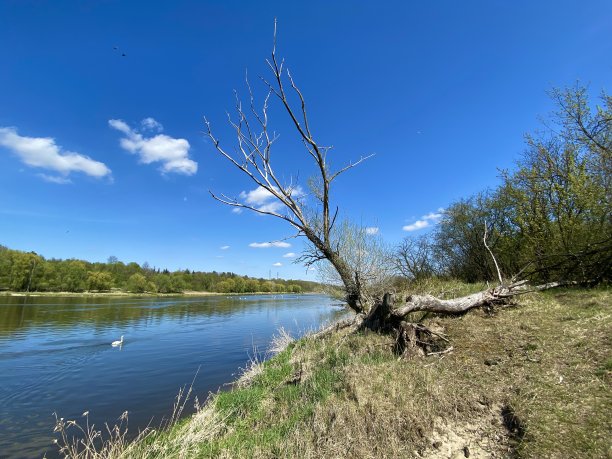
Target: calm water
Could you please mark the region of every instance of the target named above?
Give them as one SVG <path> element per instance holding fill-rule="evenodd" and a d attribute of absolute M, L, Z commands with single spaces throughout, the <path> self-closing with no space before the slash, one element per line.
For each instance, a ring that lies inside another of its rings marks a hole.
<path fill-rule="evenodd" d="M 230 382 L 253 354 L 253 348 L 264 351 L 276 330 L 282 326 L 296 335 L 338 317 L 344 312 L 328 297 L 316 295 L 263 295 L 242 297 L 168 298 L 114 298 L 0 297 L 0 458 L 55 456 L 56 448 L 51 443 L 53 438 L 54 412 L 67 419 L 79 419 L 84 411 L 90 411 L 90 420 L 101 426 L 106 420 L 112 425 L 124 410 L 128 410 L 130 431 L 146 426 L 153 417 L 153 425 L 158 425 L 162 417 L 170 414 L 174 399 L 180 387 L 190 384 L 200 367 L 193 389 L 201 400 L 224 384 Z M 122 348 L 112 348 L 110 343 L 125 334 Z"/>

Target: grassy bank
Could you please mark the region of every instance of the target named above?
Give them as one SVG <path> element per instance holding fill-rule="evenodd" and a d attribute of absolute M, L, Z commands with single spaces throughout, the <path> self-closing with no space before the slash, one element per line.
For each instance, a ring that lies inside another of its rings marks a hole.
<path fill-rule="evenodd" d="M 399 361 L 391 352 L 392 338 L 375 334 L 335 335 L 320 341 L 306 338 L 293 342 L 277 356 L 253 368 L 242 387 L 212 396 L 207 404 L 193 416 L 160 433 L 153 433 L 111 455 L 125 457 L 398 457 L 610 457 L 612 424 L 611 295 L 607 290 L 585 291 L 563 290 L 525 296 L 517 305 L 488 314 L 478 310 L 457 318 L 428 317 L 425 322 L 442 330 L 452 339 L 453 353 Z"/>

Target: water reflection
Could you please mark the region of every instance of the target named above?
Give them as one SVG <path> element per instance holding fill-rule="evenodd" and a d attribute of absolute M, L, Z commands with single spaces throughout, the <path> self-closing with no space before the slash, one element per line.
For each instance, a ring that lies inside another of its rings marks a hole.
<path fill-rule="evenodd" d="M 0 316 L 0 335 L 10 334 L 21 329 L 38 326 L 69 327 L 75 324 L 86 323 L 104 327 L 136 320 L 155 320 L 169 316 L 182 320 L 187 320 L 194 315 L 230 315 L 244 309 L 265 308 L 275 305 L 285 307 L 287 302 L 303 301 L 305 297 L 286 295 L 287 296 L 260 295 L 248 297 L 228 296 L 214 296 L 203 298 L 168 297 L 158 298 L 124 298 L 102 297 L 77 298 L 73 297 L 0 297 L 0 305 L 2 309 Z"/>
<path fill-rule="evenodd" d="M 78 417 L 86 410 L 90 410 L 90 419 L 97 424 L 113 420 L 125 410 L 130 410 L 130 429 L 134 431 L 148 424 L 153 416 L 157 421 L 168 413 L 178 389 L 192 380 L 197 369 L 201 368 L 194 388 L 200 399 L 232 379 L 238 368 L 243 366 L 254 348 L 263 350 L 276 330 L 282 325 L 295 335 L 344 314 L 342 309 L 331 306 L 332 301 L 324 296 L 266 295 L 193 298 L 183 297 L 144 298 L 0 297 L 0 407 L 0 456 L 9 458 L 53 456 L 52 439 L 53 411 L 68 419 Z M 110 345 L 122 335 L 126 336 L 121 348 Z"/>

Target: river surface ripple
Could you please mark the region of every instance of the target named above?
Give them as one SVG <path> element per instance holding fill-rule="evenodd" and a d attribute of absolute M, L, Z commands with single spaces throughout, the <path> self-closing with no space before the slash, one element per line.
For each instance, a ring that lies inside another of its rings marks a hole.
<path fill-rule="evenodd" d="M 322 295 L 280 295 L 269 295 L 147 298 L 0 297 L 0 458 L 57 457 L 57 447 L 53 445 L 54 412 L 66 419 L 81 419 L 84 412 L 89 410 L 89 421 L 101 426 L 106 422 L 113 425 L 124 411 L 129 411 L 129 430 L 134 433 L 150 424 L 156 426 L 171 412 L 174 399 L 180 388 L 190 384 L 197 372 L 193 389 L 200 401 L 232 380 L 254 353 L 264 354 L 272 337 L 281 326 L 296 336 L 337 318 L 345 313 L 334 300 Z M 110 343 L 121 336 L 125 336 L 123 346 L 114 348 Z"/>

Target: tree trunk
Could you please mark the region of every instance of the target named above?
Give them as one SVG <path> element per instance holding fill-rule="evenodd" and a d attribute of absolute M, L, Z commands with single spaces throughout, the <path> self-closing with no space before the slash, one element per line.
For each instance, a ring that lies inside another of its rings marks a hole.
<path fill-rule="evenodd" d="M 349 307 L 358 314 L 363 313 L 364 309 L 361 293 L 361 288 L 357 274 L 352 271 L 349 266 L 341 256 L 331 248 L 331 246 L 323 241 L 308 226 L 303 229 L 304 234 L 317 249 L 332 265 L 339 275 L 344 287 L 346 294 L 346 301 Z"/>
<path fill-rule="evenodd" d="M 357 274 L 353 278 L 353 273 L 343 259 L 339 257 L 335 252 L 329 255 L 326 254 L 328 260 L 334 267 L 338 273 L 343 283 L 346 294 L 346 301 L 350 308 L 359 314 L 364 312 L 364 307 L 361 294 L 361 288 Z"/>

